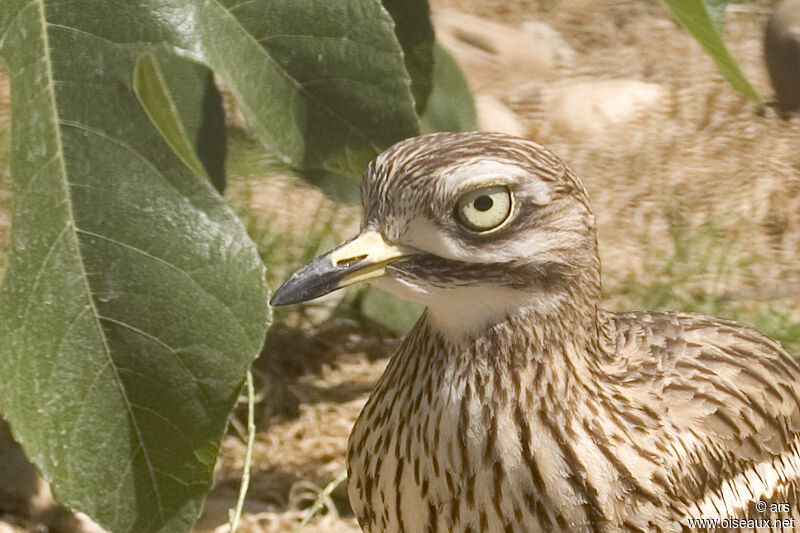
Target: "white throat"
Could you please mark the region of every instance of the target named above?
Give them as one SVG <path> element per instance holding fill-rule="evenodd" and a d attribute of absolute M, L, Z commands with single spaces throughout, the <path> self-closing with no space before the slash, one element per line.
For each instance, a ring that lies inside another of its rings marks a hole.
<path fill-rule="evenodd" d="M 457 344 L 465 342 L 509 317 L 534 309 L 543 316 L 555 311 L 559 298 L 551 294 L 546 295 L 536 292 L 495 285 L 460 286 L 451 288 L 437 288 L 429 290 L 391 278 L 380 278 L 374 285 L 401 298 L 425 305 L 428 309 L 428 319 L 432 327 L 450 343 Z"/>

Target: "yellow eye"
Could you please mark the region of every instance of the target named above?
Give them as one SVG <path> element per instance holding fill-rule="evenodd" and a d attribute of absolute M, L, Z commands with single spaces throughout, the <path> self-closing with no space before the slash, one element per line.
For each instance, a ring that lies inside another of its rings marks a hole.
<path fill-rule="evenodd" d="M 503 186 L 490 186 L 477 189 L 464 194 L 457 200 L 456 213 L 458 221 L 469 230 L 480 232 L 489 231 L 498 227 L 509 218 L 512 210 L 512 196 L 509 190 Z"/>

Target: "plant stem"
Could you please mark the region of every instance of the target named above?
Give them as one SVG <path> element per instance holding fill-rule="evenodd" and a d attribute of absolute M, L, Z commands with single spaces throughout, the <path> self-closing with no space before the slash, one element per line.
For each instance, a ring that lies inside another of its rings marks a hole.
<path fill-rule="evenodd" d="M 254 409 L 254 393 L 252 372 L 249 369 L 246 376 L 246 384 L 248 399 L 247 432 L 247 445 L 243 468 L 242 478 L 237 503 L 235 509 L 230 515 L 230 533 L 236 533 L 242 513 L 244 503 L 249 486 L 251 462 L 255 438 Z"/>
<path fill-rule="evenodd" d="M 302 528 L 310 521 L 323 506 L 324 502 L 339 485 L 347 479 L 347 470 L 343 469 L 335 479 L 328 483 L 320 493 L 307 514 L 298 526 L 295 528 L 294 533 L 299 533 Z"/>

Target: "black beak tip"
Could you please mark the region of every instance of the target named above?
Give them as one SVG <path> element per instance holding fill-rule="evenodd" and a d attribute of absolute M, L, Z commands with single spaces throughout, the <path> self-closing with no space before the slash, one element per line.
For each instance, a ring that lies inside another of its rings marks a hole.
<path fill-rule="evenodd" d="M 279 287 L 272 296 L 269 302 L 271 306 L 285 306 L 300 303 L 308 299 L 304 293 L 305 291 L 300 290 L 296 283 L 291 283 L 293 278 L 291 278 Z"/>
<path fill-rule="evenodd" d="M 339 281 L 347 271 L 333 265 L 326 254 L 312 261 L 291 275 L 275 292 L 270 300 L 270 306 L 282 306 L 296 304 L 311 300 L 329 293 L 337 289 Z"/>
<path fill-rule="evenodd" d="M 292 302 L 287 301 L 284 294 L 279 290 L 272 295 L 269 301 L 269 305 L 273 307 L 287 305 L 291 304 Z"/>

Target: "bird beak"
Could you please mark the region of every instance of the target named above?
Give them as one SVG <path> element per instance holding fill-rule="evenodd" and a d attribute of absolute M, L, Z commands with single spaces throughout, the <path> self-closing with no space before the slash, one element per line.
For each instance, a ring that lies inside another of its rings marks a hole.
<path fill-rule="evenodd" d="M 274 294 L 270 302 L 274 306 L 294 304 L 307 301 L 329 293 L 335 290 L 376 278 L 384 276 L 386 265 L 395 259 L 419 252 L 412 248 L 388 243 L 379 232 L 372 230 L 362 232 L 358 236 L 310 262 L 291 275 Z"/>

